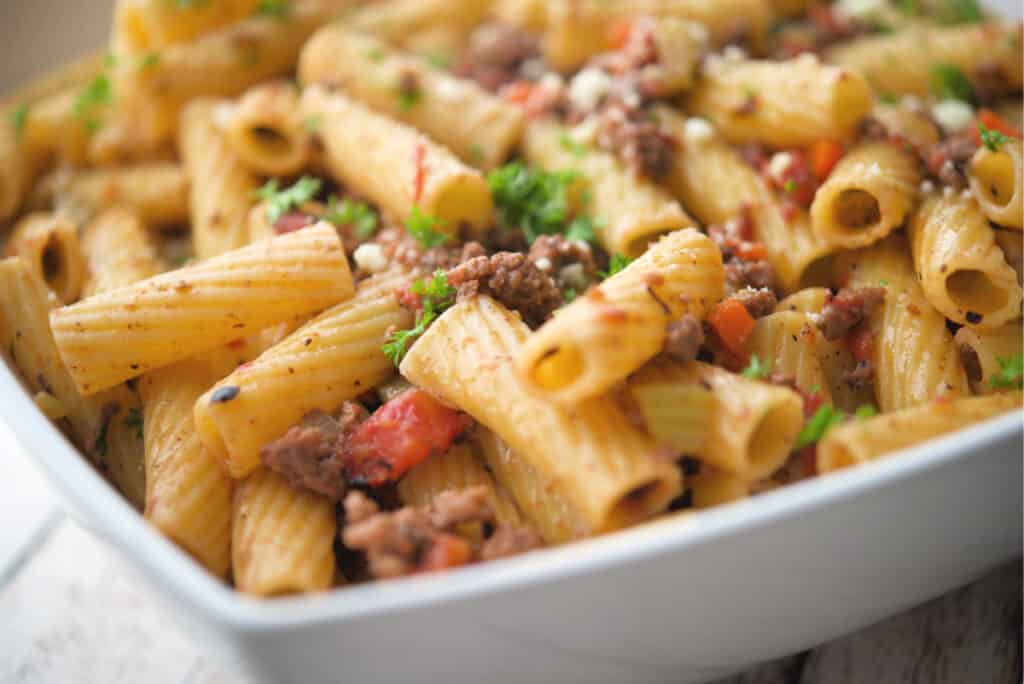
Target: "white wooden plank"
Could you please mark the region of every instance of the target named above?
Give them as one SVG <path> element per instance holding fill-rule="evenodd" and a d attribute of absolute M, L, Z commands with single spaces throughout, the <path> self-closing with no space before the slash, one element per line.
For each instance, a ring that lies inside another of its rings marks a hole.
<path fill-rule="evenodd" d="M 41 474 L 23 451 L 4 421 L 0 420 L 0 503 L 0 521 L 5 521 L 0 527 L 0 588 L 13 570 L 13 565 L 19 561 L 27 545 L 59 510 L 59 500 Z"/>

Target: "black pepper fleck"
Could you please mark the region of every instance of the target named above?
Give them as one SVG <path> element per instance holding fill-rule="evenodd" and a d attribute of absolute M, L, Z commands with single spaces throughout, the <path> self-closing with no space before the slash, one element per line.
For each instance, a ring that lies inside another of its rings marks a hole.
<path fill-rule="evenodd" d="M 974 324 L 978 324 L 982 322 L 983 318 L 982 314 L 972 311 L 966 311 L 966 319 L 968 323 Z"/>

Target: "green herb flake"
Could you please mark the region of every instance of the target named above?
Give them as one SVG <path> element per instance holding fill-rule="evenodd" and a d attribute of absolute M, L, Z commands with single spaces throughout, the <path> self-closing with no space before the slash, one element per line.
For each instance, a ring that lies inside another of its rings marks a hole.
<path fill-rule="evenodd" d="M 267 219 L 271 224 L 275 224 L 286 213 L 292 209 L 313 198 L 320 189 L 322 184 L 320 179 L 308 175 L 302 177 L 292 186 L 283 190 L 279 190 L 278 180 L 274 179 L 270 180 L 255 193 L 257 197 L 266 201 L 267 205 Z"/>
<path fill-rule="evenodd" d="M 521 228 L 528 242 L 532 244 L 539 235 L 565 234 L 569 239 L 591 241 L 595 239 L 595 227 L 599 225 L 596 219 L 585 214 L 580 214 L 574 217 L 570 215 L 569 188 L 582 176 L 576 171 L 548 172 L 524 165 L 518 162 L 512 162 L 490 172 L 487 179 L 497 211 L 500 225 L 506 229 Z"/>
<path fill-rule="evenodd" d="M 314 114 L 304 119 L 303 124 L 304 130 L 308 133 L 312 134 L 318 132 L 322 124 L 322 117 L 318 114 Z"/>
<path fill-rule="evenodd" d="M 753 354 L 748 365 L 741 373 L 745 378 L 758 380 L 767 378 L 770 374 L 772 365 L 771 360 L 764 361 L 763 363 L 757 354 Z"/>
<path fill-rule="evenodd" d="M 470 148 L 471 161 L 476 164 L 479 164 L 483 162 L 486 156 L 486 152 L 484 147 L 480 143 L 474 142 Z"/>
<path fill-rule="evenodd" d="M 433 50 L 425 54 L 424 57 L 430 65 L 439 70 L 446 70 L 450 67 L 452 60 L 451 55 L 439 50 Z"/>
<path fill-rule="evenodd" d="M 610 258 L 608 270 L 600 272 L 599 275 L 603 278 L 610 278 L 623 270 L 633 261 L 621 253 L 613 253 Z"/>
<path fill-rule="evenodd" d="M 858 407 L 854 413 L 854 417 L 859 420 L 864 420 L 878 415 L 878 410 L 873 404 L 863 404 Z"/>
<path fill-rule="evenodd" d="M 572 138 L 569 134 L 564 132 L 560 134 L 559 142 L 561 147 L 572 154 L 574 157 L 579 158 L 586 156 L 588 151 L 586 147 Z"/>
<path fill-rule="evenodd" d="M 29 107 L 28 103 L 22 102 L 13 108 L 9 113 L 9 121 L 14 131 L 16 140 L 20 142 L 24 135 Z"/>
<path fill-rule="evenodd" d="M 901 101 L 896 95 L 889 93 L 883 93 L 878 93 L 878 98 L 881 103 L 888 105 L 896 105 Z"/>
<path fill-rule="evenodd" d="M 845 414 L 828 404 L 823 404 L 806 423 L 798 434 L 794 450 L 799 450 L 817 442 L 833 427 L 841 423 L 845 418 Z"/>
<path fill-rule="evenodd" d="M 144 438 L 144 419 L 138 408 L 130 408 L 123 422 L 125 427 L 135 431 L 136 437 L 140 440 Z"/>
<path fill-rule="evenodd" d="M 422 95 L 419 90 L 399 89 L 398 94 L 398 106 L 400 111 L 404 113 L 409 111 L 422 101 Z"/>
<path fill-rule="evenodd" d="M 101 124 L 98 114 L 99 110 L 112 102 L 113 96 L 113 88 L 109 78 L 105 73 L 99 75 L 87 84 L 79 93 L 73 105 L 73 113 L 91 133 L 97 130 Z"/>
<path fill-rule="evenodd" d="M 796 185 L 794 179 L 787 179 L 784 184 L 783 188 L 784 192 L 788 194 L 792 194 L 796 189 Z"/>
<path fill-rule="evenodd" d="M 961 69 L 954 65 L 946 63 L 935 63 L 930 67 L 929 76 L 929 86 L 933 95 L 940 99 L 953 99 L 965 101 L 970 101 L 973 96 L 973 88 L 968 78 Z"/>
<path fill-rule="evenodd" d="M 436 270 L 430 280 L 418 279 L 411 286 L 410 290 L 421 298 L 422 310 L 414 327 L 410 329 L 395 332 L 383 346 L 382 350 L 396 367 L 400 364 L 412 343 L 425 332 L 432 322 L 455 302 L 456 289 L 448 283 L 446 273 L 442 270 Z"/>
<path fill-rule="evenodd" d="M 379 62 L 385 57 L 385 53 L 381 48 L 374 46 L 366 51 L 365 56 L 373 62 Z"/>
<path fill-rule="evenodd" d="M 562 291 L 563 298 L 566 304 L 573 302 L 578 296 L 575 288 L 569 287 Z"/>
<path fill-rule="evenodd" d="M 989 383 L 991 388 L 996 389 L 1021 389 L 1024 385 L 1024 353 L 1019 353 L 1007 359 L 1001 358 L 997 358 L 997 362 L 1001 370 L 992 376 Z"/>
<path fill-rule="evenodd" d="M 588 215 L 579 215 L 572 220 L 565 231 L 565 238 L 571 241 L 591 243 L 596 243 L 596 228 L 598 221 Z"/>
<path fill-rule="evenodd" d="M 997 130 L 987 128 L 984 123 L 978 120 L 977 124 L 979 135 L 981 141 L 987 149 L 993 152 L 997 152 L 1008 139 L 1006 135 Z"/>
<path fill-rule="evenodd" d="M 449 235 L 434 229 L 446 224 L 436 217 L 423 213 L 417 205 L 413 205 L 411 213 L 405 224 L 407 231 L 422 245 L 427 248 L 431 248 L 443 245 L 451 239 Z"/>
<path fill-rule="evenodd" d="M 979 3 L 975 0 L 943 0 L 939 4 L 938 18 L 941 23 L 953 25 L 954 24 L 979 23 L 985 20 L 985 15 Z"/>
<path fill-rule="evenodd" d="M 157 52 L 150 52 L 140 57 L 138 64 L 138 69 L 145 70 L 155 67 L 161 60 L 161 55 Z"/>
<path fill-rule="evenodd" d="M 286 18 L 290 15 L 291 9 L 289 0 L 259 0 L 253 14 L 260 16 L 266 16 L 278 19 L 282 19 Z"/>
<path fill-rule="evenodd" d="M 377 215 L 367 204 L 347 198 L 340 201 L 333 193 L 328 200 L 328 207 L 322 218 L 337 226 L 352 226 L 357 237 L 362 240 L 369 238 L 377 231 L 378 219 Z"/>

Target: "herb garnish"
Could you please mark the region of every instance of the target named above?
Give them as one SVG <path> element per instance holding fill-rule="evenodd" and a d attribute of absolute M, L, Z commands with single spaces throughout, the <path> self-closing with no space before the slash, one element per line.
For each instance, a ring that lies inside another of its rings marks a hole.
<path fill-rule="evenodd" d="M 981 141 L 987 149 L 993 152 L 997 152 L 1007 140 L 1007 136 L 997 130 L 987 128 L 984 123 L 978 120 L 977 124 L 979 135 Z"/>
<path fill-rule="evenodd" d="M 757 354 L 753 354 L 747 367 L 742 371 L 742 375 L 749 379 L 762 379 L 767 378 L 771 371 L 772 363 L 770 359 L 762 362 Z"/>
<path fill-rule="evenodd" d="M 418 279 L 411 285 L 411 291 L 419 296 L 422 304 L 422 310 L 414 327 L 410 329 L 396 332 L 382 348 L 385 354 L 396 367 L 400 364 L 413 341 L 424 333 L 433 321 L 451 306 L 455 302 L 456 289 L 449 284 L 446 273 L 440 269 L 435 271 L 431 280 Z"/>
<path fill-rule="evenodd" d="M 284 19 L 289 15 L 291 10 L 289 0 L 259 0 L 254 11 L 254 15 L 267 16 L 279 19 Z"/>
<path fill-rule="evenodd" d="M 322 184 L 320 179 L 311 176 L 305 175 L 289 188 L 280 191 L 277 179 L 272 179 L 256 191 L 256 195 L 267 202 L 267 218 L 271 224 L 275 224 L 286 213 L 292 209 L 313 198 L 320 189 Z"/>
<path fill-rule="evenodd" d="M 367 204 L 347 198 L 340 201 L 333 193 L 328 200 L 328 207 L 322 218 L 337 226 L 349 225 L 353 227 L 358 238 L 367 239 L 375 233 L 378 223 L 378 218 L 376 214 Z"/>
<path fill-rule="evenodd" d="M 14 131 L 16 140 L 20 142 L 23 137 L 26 124 L 29 107 L 28 103 L 22 102 L 12 109 L 9 114 L 9 121 Z"/>
<path fill-rule="evenodd" d="M 627 267 L 632 261 L 630 258 L 620 253 L 613 253 L 610 258 L 608 270 L 600 272 L 599 275 L 605 279 L 612 277 Z"/>
<path fill-rule="evenodd" d="M 110 79 L 105 73 L 101 73 L 84 87 L 79 93 L 73 105 L 73 113 L 86 127 L 91 132 L 97 130 L 101 124 L 97 110 L 111 103 L 113 96 L 113 89 Z"/>
<path fill-rule="evenodd" d="M 992 376 L 989 384 L 994 389 L 1010 389 L 1015 388 L 1019 389 L 1024 387 L 1024 353 L 1019 353 L 1008 359 L 997 358 L 997 362 L 1000 367 L 1000 372 Z"/>
<path fill-rule="evenodd" d="M 435 226 L 445 226 L 445 222 L 434 216 L 422 212 L 418 205 L 413 205 L 412 210 L 405 224 L 407 231 L 426 248 L 433 248 L 447 243 L 451 238 L 448 234 L 435 230 Z"/>
<path fill-rule="evenodd" d="M 581 214 L 570 220 L 569 189 L 581 176 L 575 171 L 546 172 L 517 162 L 513 162 L 492 171 L 488 175 L 488 181 L 501 224 L 505 228 L 521 228 L 528 242 L 532 244 L 539 235 L 563 233 L 570 239 L 593 241 L 596 222 L 592 217 Z"/>
<path fill-rule="evenodd" d="M 961 69 L 952 64 L 944 63 L 934 63 L 930 69 L 929 87 L 933 95 L 940 99 L 954 99 L 964 101 L 970 101 L 973 96 L 973 88 L 968 78 Z"/>
<path fill-rule="evenodd" d="M 144 439 L 144 419 L 138 408 L 130 408 L 123 422 L 126 428 L 135 430 L 138 439 Z"/>

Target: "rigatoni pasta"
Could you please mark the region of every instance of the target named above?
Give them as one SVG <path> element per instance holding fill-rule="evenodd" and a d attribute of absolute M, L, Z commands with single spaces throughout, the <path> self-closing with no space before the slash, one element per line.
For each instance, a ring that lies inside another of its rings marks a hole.
<path fill-rule="evenodd" d="M 163 265 L 149 236 L 136 212 L 126 207 L 113 207 L 97 215 L 82 231 L 81 242 L 82 253 L 88 272 L 82 291 L 83 297 L 127 286 L 156 275 L 163 270 Z"/>
<path fill-rule="evenodd" d="M 969 171 L 970 188 L 982 210 L 991 221 L 1005 227 L 1020 229 L 1024 226 L 1024 161 L 1024 144 L 1021 140 L 1008 139 L 996 149 L 990 149 L 984 145 L 979 148 L 970 162 Z"/>
<path fill-rule="evenodd" d="M 81 292 L 85 276 L 84 264 L 77 226 L 67 214 L 34 213 L 23 218 L 14 229 L 7 243 L 5 252 L 6 256 L 18 256 L 57 296 L 63 302 L 73 302 Z"/>

